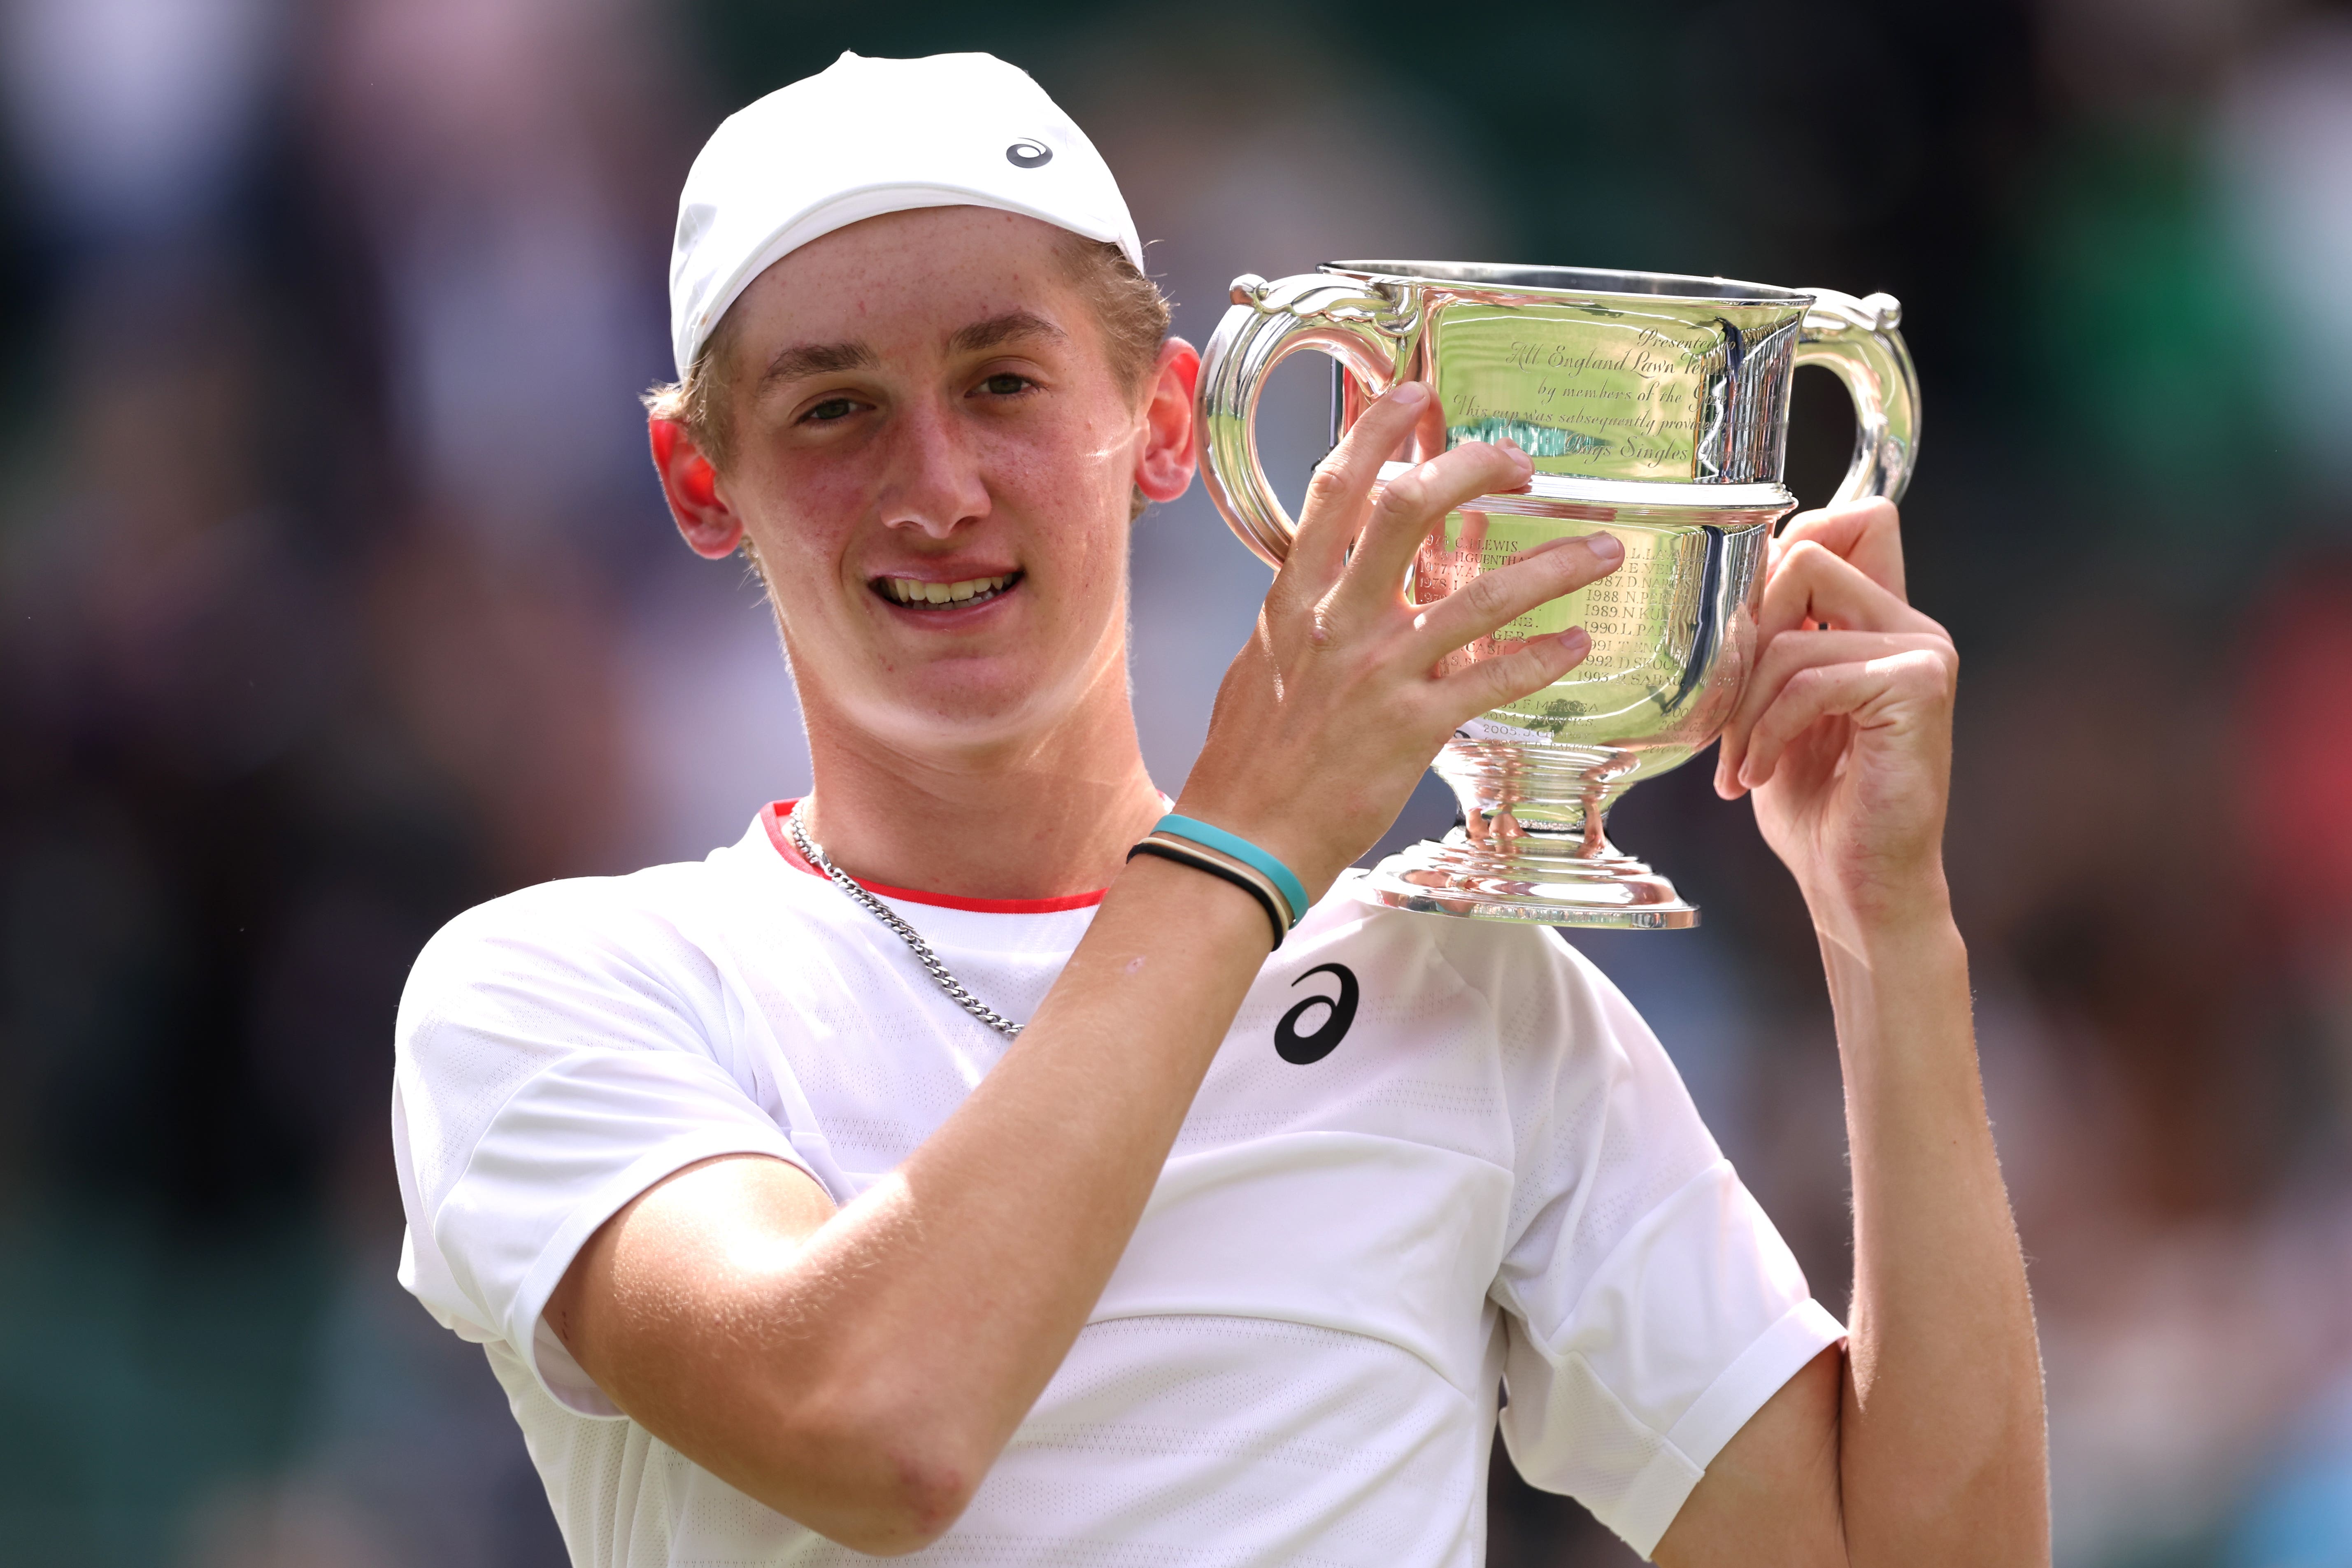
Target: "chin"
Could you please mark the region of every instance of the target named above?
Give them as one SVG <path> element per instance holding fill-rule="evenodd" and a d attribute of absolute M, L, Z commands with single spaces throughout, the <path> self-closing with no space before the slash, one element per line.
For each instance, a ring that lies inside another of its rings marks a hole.
<path fill-rule="evenodd" d="M 920 690 L 877 694 L 870 710 L 896 744 L 911 751 L 982 747 L 1004 744 L 1054 725 L 1078 707 L 1079 690 L 1076 683 L 1042 679 L 953 679 L 927 682 Z"/>

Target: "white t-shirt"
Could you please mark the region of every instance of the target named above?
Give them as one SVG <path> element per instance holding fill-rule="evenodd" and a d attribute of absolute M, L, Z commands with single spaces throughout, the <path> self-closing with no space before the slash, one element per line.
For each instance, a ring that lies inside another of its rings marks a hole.
<path fill-rule="evenodd" d="M 1706 1131 L 1662 1047 L 1612 984 L 1546 931 L 1374 910 L 1341 884 L 1269 959 L 1220 1048 L 1126 1254 L 1066 1361 L 951 1531 L 909 1562 L 1156 1568 L 1293 1564 L 1475 1568 L 1483 1560 L 1486 1466 L 1498 1416 L 1512 1458 L 1533 1485 L 1571 1494 L 1646 1555 L 1721 1445 L 1798 1369 L 1843 1333 Z M 627 1200 L 688 1163 L 739 1151 L 792 1161 L 845 1204 L 908 1156 L 956 1108 L 1008 1045 L 943 996 L 894 934 L 792 855 L 770 807 L 740 842 L 699 862 L 535 887 L 461 915 L 419 957 L 400 1009 L 393 1125 L 409 1233 L 399 1278 L 444 1324 L 487 1347 L 579 1565 L 844 1563 L 858 1557 L 748 1499 L 619 1414 L 541 1321 L 544 1304 L 584 1240 Z M 1013 1017 L 1034 1012 L 1092 918 L 1093 899 L 1000 904 L 908 895 L 889 900 L 977 995 Z"/>

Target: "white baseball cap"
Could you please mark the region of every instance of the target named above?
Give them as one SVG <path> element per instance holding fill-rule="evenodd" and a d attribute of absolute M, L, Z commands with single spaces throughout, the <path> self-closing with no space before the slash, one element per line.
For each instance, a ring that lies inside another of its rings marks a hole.
<path fill-rule="evenodd" d="M 1022 214 L 1119 247 L 1140 271 L 1143 255 L 1135 226 L 1110 170 L 1084 133 L 1024 71 L 984 53 L 945 54 L 913 59 L 866 58 L 845 51 L 832 67 L 761 98 L 722 121 L 697 158 L 683 187 L 670 275 L 673 348 L 681 378 L 730 305 L 766 268 L 804 244 L 859 220 L 892 212 L 942 205 L 978 205 Z"/>

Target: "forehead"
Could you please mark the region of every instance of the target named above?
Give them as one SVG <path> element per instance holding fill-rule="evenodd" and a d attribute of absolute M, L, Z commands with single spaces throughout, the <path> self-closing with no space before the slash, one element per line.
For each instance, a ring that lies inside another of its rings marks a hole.
<path fill-rule="evenodd" d="M 747 349 L 800 341 L 856 341 L 904 350 L 925 344 L 936 347 L 971 322 L 1021 310 L 1033 311 L 1067 331 L 1077 330 L 1080 300 L 1062 262 L 1063 231 L 1034 218 L 986 208 L 953 205 L 884 215 L 837 229 L 783 257 L 755 279 L 730 310 L 739 342 Z"/>

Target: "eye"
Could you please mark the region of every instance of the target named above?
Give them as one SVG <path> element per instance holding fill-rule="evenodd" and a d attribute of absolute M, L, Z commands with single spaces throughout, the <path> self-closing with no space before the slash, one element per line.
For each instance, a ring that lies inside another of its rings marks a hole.
<path fill-rule="evenodd" d="M 838 421 L 856 410 L 857 404 L 851 398 L 840 396 L 826 399 L 808 410 L 803 416 L 803 423 L 822 423 Z"/>
<path fill-rule="evenodd" d="M 985 378 L 980 384 L 980 390 L 992 395 L 1006 396 L 1016 395 L 1034 385 L 1028 378 L 1016 373 L 1001 372 Z"/>

